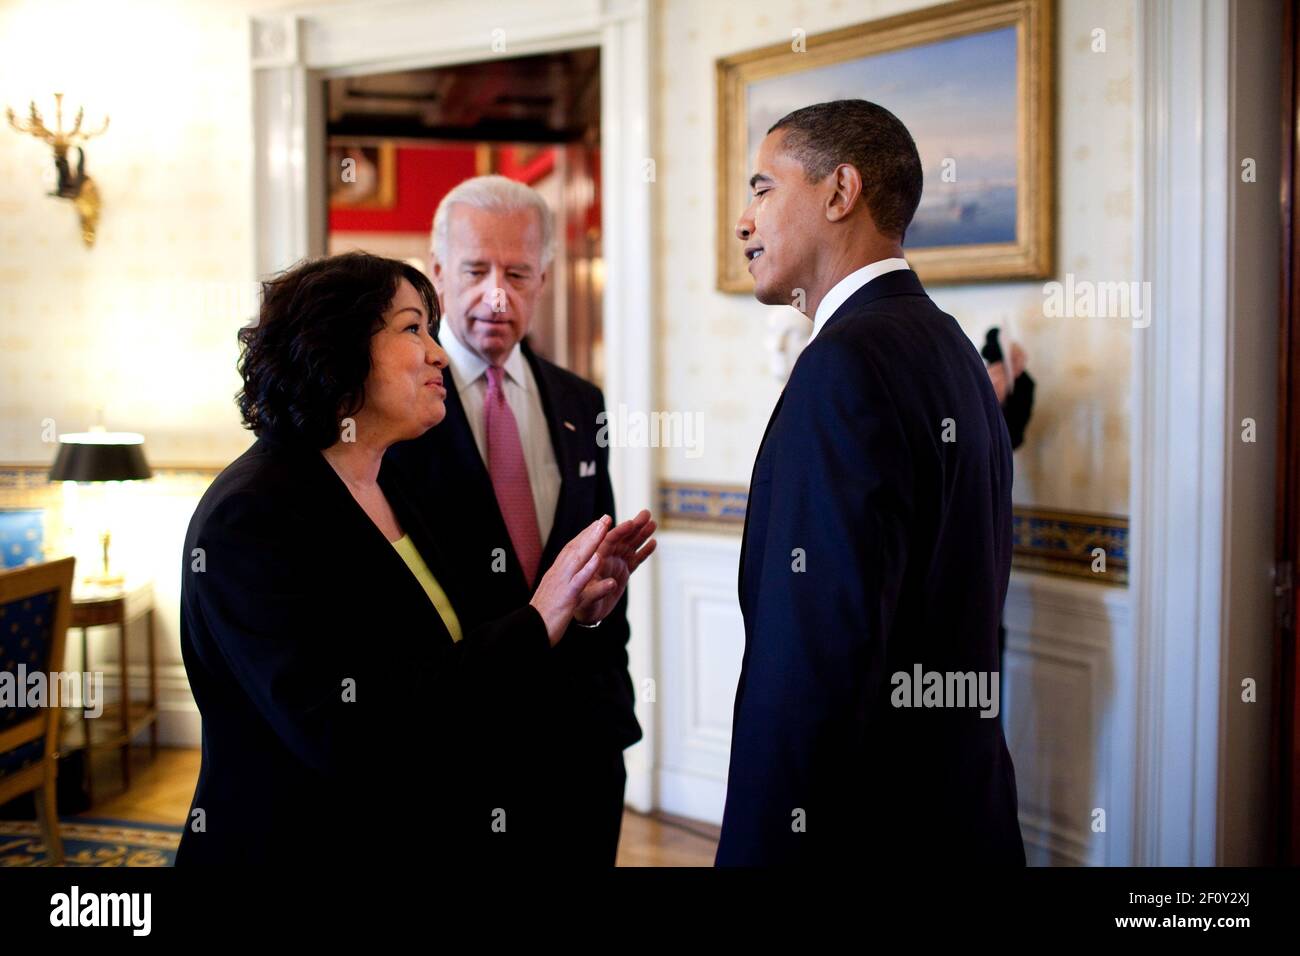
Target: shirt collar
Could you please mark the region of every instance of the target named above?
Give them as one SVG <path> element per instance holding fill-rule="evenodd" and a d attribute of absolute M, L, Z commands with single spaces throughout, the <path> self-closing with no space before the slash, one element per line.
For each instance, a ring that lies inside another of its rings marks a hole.
<path fill-rule="evenodd" d="M 440 325 L 438 340 L 448 355 L 454 381 L 459 391 L 464 389 L 485 374 L 488 363 L 462 343 L 448 321 Z M 523 389 L 528 390 L 528 377 L 525 370 L 526 364 L 518 342 L 509 355 L 503 367 L 508 377 Z"/>
<path fill-rule="evenodd" d="M 812 338 L 814 338 L 839 308 L 858 290 L 872 280 L 890 272 L 910 268 L 905 258 L 892 257 L 871 263 L 847 275 L 834 285 L 822 299 L 815 313 Z"/>

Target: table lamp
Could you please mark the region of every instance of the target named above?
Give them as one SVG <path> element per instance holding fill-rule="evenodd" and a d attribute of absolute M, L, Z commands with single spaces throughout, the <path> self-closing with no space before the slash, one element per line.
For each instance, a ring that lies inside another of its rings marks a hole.
<path fill-rule="evenodd" d="M 143 452 L 143 436 L 137 433 L 109 432 L 99 426 L 83 433 L 68 433 L 60 436 L 58 453 L 49 473 L 49 480 L 82 483 L 99 483 L 151 479 L 152 473 Z M 102 574 L 87 577 L 86 582 L 107 586 L 121 585 L 125 577 L 110 573 L 110 533 L 106 526 L 101 535 L 103 568 Z"/>

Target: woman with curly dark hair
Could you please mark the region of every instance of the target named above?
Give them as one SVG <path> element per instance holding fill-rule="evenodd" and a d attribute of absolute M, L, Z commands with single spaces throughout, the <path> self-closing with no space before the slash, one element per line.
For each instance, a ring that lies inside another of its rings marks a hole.
<path fill-rule="evenodd" d="M 628 575 L 654 547 L 647 513 L 613 528 L 607 515 L 568 543 L 526 606 L 465 634 L 448 598 L 462 554 L 423 522 L 382 468 L 384 453 L 393 443 L 417 437 L 444 418 L 446 356 L 435 339 L 440 314 L 435 292 L 423 273 L 401 262 L 355 252 L 305 263 L 265 283 L 258 325 L 241 330 L 239 409 L 258 440 L 219 475 L 200 501 L 186 535 L 181 598 L 181 645 L 187 673 L 204 722 L 201 773 L 176 862 L 388 865 L 413 855 L 438 861 L 482 862 L 506 852 L 514 788 L 480 735 L 504 689 L 535 668 L 564 633 L 576 609 L 596 617 L 620 598 Z"/>

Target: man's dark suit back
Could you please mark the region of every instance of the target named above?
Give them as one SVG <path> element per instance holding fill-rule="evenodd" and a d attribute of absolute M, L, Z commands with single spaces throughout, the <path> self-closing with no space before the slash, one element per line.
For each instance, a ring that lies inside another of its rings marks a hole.
<path fill-rule="evenodd" d="M 998 670 L 997 630 L 1010 572 L 1012 463 L 1006 429 L 983 362 L 954 319 L 936 308 L 910 269 L 881 275 L 860 289 L 841 306 L 802 353 L 769 423 L 753 472 L 738 584 L 747 640 L 736 700 L 728 794 L 717 862 L 722 865 L 829 862 L 922 862 L 1023 863 L 1014 774 L 999 720 L 972 708 L 894 707 L 896 673 L 989 674 Z"/>
<path fill-rule="evenodd" d="M 525 675 L 515 694 L 519 707 L 499 715 L 494 735 L 513 775 L 536 783 L 538 800 L 524 810 L 543 831 L 565 839 L 571 855 L 585 856 L 584 837 L 593 832 L 561 814 L 567 810 L 577 814 L 610 816 L 615 841 L 623 791 L 622 750 L 640 739 L 626 649 L 629 634 L 625 597 L 596 630 L 572 625 L 538 671 Z M 494 495 L 493 487 L 450 371 L 443 377 L 448 390 L 446 419 L 416 440 L 393 446 L 384 461 L 429 523 L 457 542 L 458 575 L 447 593 L 463 624 L 469 628 L 529 602 L 532 592 L 521 570 Z M 562 484 L 551 533 L 545 543 L 536 581 L 540 580 L 565 544 L 603 514 L 616 515 L 606 449 L 598 443 L 598 415 L 605 410 L 603 396 L 596 386 L 534 354 L 525 342 L 522 348 L 538 386 Z M 609 811 L 583 809 L 581 794 L 606 793 Z M 603 858 L 603 851 L 594 847 L 590 855 Z"/>

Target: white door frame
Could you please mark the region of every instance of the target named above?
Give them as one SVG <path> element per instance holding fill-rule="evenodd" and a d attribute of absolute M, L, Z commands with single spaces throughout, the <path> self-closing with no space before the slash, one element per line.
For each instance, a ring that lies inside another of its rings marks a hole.
<path fill-rule="evenodd" d="M 651 260 L 650 143 L 650 16 L 646 0 L 570 0 L 554 5 L 527 0 L 440 0 L 389 0 L 296 9 L 251 18 L 254 173 L 254 273 L 261 279 L 309 256 L 323 254 L 325 237 L 324 126 L 321 81 L 328 77 L 431 67 L 595 46 L 601 50 L 601 120 L 604 293 L 605 392 L 608 402 L 647 412 L 652 408 L 653 365 Z M 629 595 L 631 673 L 638 688 L 654 674 L 653 562 L 639 571 Z M 616 501 L 625 514 L 653 504 L 653 463 L 649 448 L 609 448 Z M 628 753 L 628 804 L 645 812 L 656 803 L 652 771 L 656 727 L 651 694 L 639 694 L 637 709 L 646 739 Z"/>
<path fill-rule="evenodd" d="M 1215 865 L 1220 761 L 1220 701 L 1225 621 L 1231 597 L 1224 585 L 1229 502 L 1225 468 L 1229 419 L 1228 187 L 1234 175 L 1228 156 L 1229 56 L 1233 41 L 1226 0 L 1140 0 L 1135 9 L 1138 44 L 1135 188 L 1137 221 L 1138 278 L 1152 283 L 1150 327 L 1135 330 L 1133 339 L 1132 536 L 1133 660 L 1117 662 L 1117 680 L 1136 704 L 1136 735 L 1127 743 L 1135 773 L 1134 802 L 1127 820 L 1110 815 L 1118 864 L 1168 866 Z"/>

